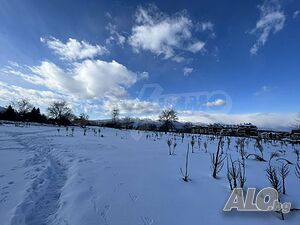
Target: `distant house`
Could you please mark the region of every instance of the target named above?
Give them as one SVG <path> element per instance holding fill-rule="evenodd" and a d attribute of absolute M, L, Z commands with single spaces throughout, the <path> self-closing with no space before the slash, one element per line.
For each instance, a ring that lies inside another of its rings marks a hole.
<path fill-rule="evenodd" d="M 211 124 L 209 125 L 202 125 L 194 126 L 191 128 L 191 132 L 197 134 L 204 134 L 217 135 L 236 136 L 257 136 L 258 134 L 258 128 L 255 126 L 251 124 L 235 125 L 229 125 L 215 124 Z"/>
<path fill-rule="evenodd" d="M 208 126 L 206 125 L 199 125 L 195 126 L 192 126 L 191 129 L 191 133 L 196 134 L 208 134 Z"/>
<path fill-rule="evenodd" d="M 278 131 L 268 130 L 259 130 L 259 134 L 262 138 L 267 139 L 279 140 L 283 140 L 285 138 L 289 138 L 290 134 L 289 132 Z"/>
<path fill-rule="evenodd" d="M 291 131 L 291 139 L 298 140 L 300 140 L 300 129 L 295 129 Z"/>
<path fill-rule="evenodd" d="M 237 135 L 240 136 L 257 136 L 258 134 L 258 128 L 255 126 L 249 123 L 250 124 L 247 124 L 239 125 L 237 131 Z"/>
<path fill-rule="evenodd" d="M 214 135 L 220 135 L 224 129 L 224 126 L 220 124 L 212 124 L 208 126 L 208 133 Z"/>

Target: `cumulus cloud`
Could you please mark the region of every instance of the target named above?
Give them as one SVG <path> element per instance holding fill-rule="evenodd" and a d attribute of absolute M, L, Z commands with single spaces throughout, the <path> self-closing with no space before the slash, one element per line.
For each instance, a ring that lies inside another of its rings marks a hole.
<path fill-rule="evenodd" d="M 74 63 L 69 69 L 63 69 L 51 62 L 47 61 L 42 61 L 41 64 L 37 66 L 29 67 L 29 72 L 27 73 L 23 71 L 21 74 L 21 78 L 33 84 L 48 88 L 50 90 L 65 94 L 72 95 L 82 99 L 104 98 L 108 96 L 127 96 L 127 88 L 134 84 L 137 81 L 138 77 L 137 73 L 132 72 L 123 65 L 115 61 L 108 62 L 100 60 L 90 60 L 88 59 L 78 63 Z"/>
<path fill-rule="evenodd" d="M 61 59 L 72 61 L 81 60 L 89 58 L 93 58 L 98 55 L 102 55 L 108 53 L 108 50 L 104 47 L 100 45 L 92 45 L 85 41 L 79 41 L 75 39 L 69 38 L 67 42 L 65 43 L 53 37 L 49 38 L 40 38 L 40 41 L 46 44 L 50 49 L 54 51 L 55 54 L 59 55 Z"/>
<path fill-rule="evenodd" d="M 0 101 L 9 104 L 10 102 L 14 102 L 19 99 L 24 98 L 29 99 L 31 103 L 44 107 L 48 106 L 51 101 L 55 100 L 67 99 L 69 102 L 72 101 L 68 96 L 60 94 L 54 93 L 56 92 L 41 90 L 37 90 L 29 88 L 25 88 L 18 86 L 14 85 L 10 85 L 4 82 L 0 82 Z"/>
<path fill-rule="evenodd" d="M 121 114 L 128 114 L 138 116 L 138 115 L 142 115 L 144 116 L 150 114 L 158 114 L 161 110 L 161 109 L 160 105 L 156 102 L 145 101 L 138 99 L 123 99 L 109 98 L 111 99 L 105 101 L 104 104 L 104 110 L 109 113 L 112 109 L 117 108 L 120 110 Z"/>
<path fill-rule="evenodd" d="M 182 61 L 182 55 L 179 59 L 175 52 L 182 51 L 189 51 L 193 53 L 196 53 L 204 49 L 205 44 L 204 42 L 193 37 L 193 32 L 195 27 L 192 21 L 185 12 L 173 14 L 175 15 L 170 16 L 162 12 L 154 5 L 151 5 L 147 7 L 138 7 L 137 12 L 136 10 L 135 24 L 132 28 L 132 33 L 129 39 L 129 43 L 135 52 L 139 52 L 143 50 L 149 51 L 157 55 L 161 55 L 164 59 L 174 58 L 174 61 Z"/>
<path fill-rule="evenodd" d="M 296 10 L 293 14 L 293 17 L 294 19 L 297 18 L 300 12 L 298 9 L 297 12 Z"/>
<path fill-rule="evenodd" d="M 255 44 L 254 44 L 250 50 L 250 53 L 253 55 L 257 54 L 258 50 L 266 43 L 271 33 L 275 34 L 284 28 L 286 17 L 283 10 L 282 10 L 278 0 L 265 0 L 263 4 L 259 6 L 260 14 L 260 19 L 257 21 L 256 26 L 254 29 L 252 29 L 250 33 L 258 36 L 258 38 Z"/>
<path fill-rule="evenodd" d="M 193 72 L 193 68 L 188 67 L 184 67 L 183 70 L 184 76 L 188 76 Z"/>
<path fill-rule="evenodd" d="M 213 107 L 222 106 L 226 105 L 226 101 L 222 99 L 217 99 L 213 101 L 208 101 L 205 105 L 208 107 Z"/>
<path fill-rule="evenodd" d="M 95 115 L 103 116 L 103 113 L 112 108 L 109 106 L 118 106 L 123 112 L 142 113 L 153 112 L 158 109 L 157 104 L 144 101 L 134 100 L 129 100 L 127 89 L 140 79 L 145 79 L 149 76 L 147 72 L 135 73 L 131 71 L 121 64 L 115 61 L 108 62 L 99 60 L 85 60 L 82 62 L 72 64 L 71 68 L 63 69 L 50 61 L 44 61 L 39 65 L 30 67 L 26 66 L 19 66 L 17 67 L 9 66 L 1 71 L 2 73 L 16 76 L 33 85 L 33 88 L 22 87 L 15 85 L 10 85 L 0 81 L 0 102 L 7 104 L 11 101 L 22 98 L 30 99 L 32 103 L 45 109 L 50 102 L 64 99 L 72 106 L 75 112 L 91 112 Z"/>
<path fill-rule="evenodd" d="M 145 101 L 131 100 L 128 95 L 128 89 L 138 81 L 144 79 L 148 79 L 149 73 L 145 71 L 141 72 L 134 72 L 115 60 L 109 61 L 105 61 L 97 59 L 91 59 L 98 54 L 102 54 L 97 45 L 93 46 L 86 43 L 71 39 L 65 44 L 59 40 L 54 38 L 50 40 L 42 39 L 50 48 L 56 51 L 63 58 L 72 61 L 63 67 L 50 61 L 45 60 L 34 66 L 21 65 L 14 62 L 9 62 L 9 65 L 1 69 L 0 74 L 13 76 L 19 85 L 8 84 L 0 81 L 0 102 L 8 104 L 10 100 L 19 99 L 24 97 L 30 99 L 31 102 L 39 106 L 47 106 L 51 101 L 65 99 L 75 109 L 87 112 L 91 109 L 94 115 L 103 110 L 103 102 L 108 107 L 109 105 L 116 104 L 124 111 L 142 112 L 153 112 L 157 108 L 157 104 L 149 103 Z M 73 47 L 73 43 L 80 46 Z M 61 44 L 62 49 L 58 49 Z"/>

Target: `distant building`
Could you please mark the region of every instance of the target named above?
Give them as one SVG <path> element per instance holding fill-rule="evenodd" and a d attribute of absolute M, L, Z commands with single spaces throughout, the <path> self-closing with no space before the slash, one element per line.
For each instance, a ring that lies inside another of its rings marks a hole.
<path fill-rule="evenodd" d="M 298 140 L 300 140 L 300 129 L 295 129 L 291 131 L 291 139 Z"/>
<path fill-rule="evenodd" d="M 237 131 L 238 136 L 257 136 L 258 134 L 258 128 L 255 126 L 249 123 L 250 124 L 247 124 L 239 125 Z"/>

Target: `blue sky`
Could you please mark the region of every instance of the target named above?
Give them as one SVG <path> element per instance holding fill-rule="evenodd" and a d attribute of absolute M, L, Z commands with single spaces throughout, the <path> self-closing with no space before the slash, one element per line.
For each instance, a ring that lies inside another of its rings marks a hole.
<path fill-rule="evenodd" d="M 220 1 L 151 1 L 76 1 L 0 0 L 0 105 L 5 105 L 21 97 L 27 98 L 44 109 L 53 100 L 66 99 L 70 104 L 76 113 L 86 112 L 93 118 L 107 118 L 112 107 L 119 107 L 123 115 L 153 118 L 164 107 L 173 107 L 177 109 L 182 120 L 205 122 L 225 122 L 229 123 L 252 122 L 262 126 L 290 126 L 299 110 L 300 58 L 300 2 L 295 0 L 241 1 L 234 0 Z M 146 86 L 159 87 L 159 94 L 151 98 L 152 88 L 141 95 L 141 90 Z"/>

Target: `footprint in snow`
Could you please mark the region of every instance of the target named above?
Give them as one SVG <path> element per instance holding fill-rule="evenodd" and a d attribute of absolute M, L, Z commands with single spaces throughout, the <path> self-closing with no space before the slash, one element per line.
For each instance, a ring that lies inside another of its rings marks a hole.
<path fill-rule="evenodd" d="M 154 224 L 154 220 L 152 218 L 148 217 L 141 217 L 141 219 L 143 223 L 143 225 L 150 225 Z"/>
<path fill-rule="evenodd" d="M 138 198 L 138 196 L 134 194 L 129 193 L 129 196 L 132 201 L 132 202 L 136 202 Z"/>
<path fill-rule="evenodd" d="M 111 207 L 110 205 L 105 205 L 100 214 L 103 219 L 106 225 L 107 224 L 108 224 L 107 218 L 107 214 Z"/>
<path fill-rule="evenodd" d="M 7 201 L 8 197 L 6 196 L 2 197 L 4 198 L 0 198 L 0 203 L 5 202 Z"/>

